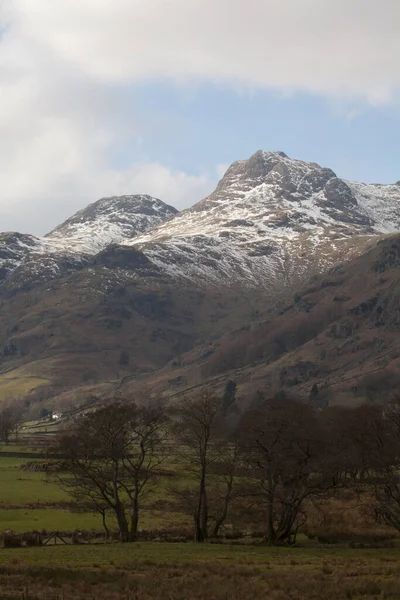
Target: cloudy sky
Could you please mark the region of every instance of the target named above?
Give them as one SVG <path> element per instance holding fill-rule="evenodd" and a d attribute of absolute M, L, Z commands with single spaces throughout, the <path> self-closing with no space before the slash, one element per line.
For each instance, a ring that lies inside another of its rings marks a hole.
<path fill-rule="evenodd" d="M 285 151 L 288 155 L 329 166 L 345 178 L 369 181 L 392 182 L 400 179 L 400 0 L 374 0 L 0 0 L 0 230 L 18 230 L 42 234 L 93 200 L 111 194 L 150 193 L 180 208 L 189 206 L 211 191 L 229 162 L 249 156 L 258 149 Z"/>

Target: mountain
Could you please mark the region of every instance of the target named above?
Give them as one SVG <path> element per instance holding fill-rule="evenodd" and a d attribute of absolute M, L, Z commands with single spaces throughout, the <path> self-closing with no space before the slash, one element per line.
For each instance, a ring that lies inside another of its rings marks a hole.
<path fill-rule="evenodd" d="M 330 170 L 314 164 L 288 158 L 283 152 L 259 152 L 250 158 L 232 165 L 211 195 L 181 213 L 150 196 L 131 196 L 104 198 L 84 209 L 42 238 L 26 234 L 6 233 L 0 235 L 0 397 L 29 395 L 36 402 L 69 390 L 108 389 L 115 390 L 131 379 L 142 382 L 158 371 L 162 380 L 164 365 L 179 365 L 192 351 L 194 357 L 216 355 L 214 344 L 244 327 L 256 328 L 273 320 L 292 297 L 310 278 L 374 249 L 379 241 L 400 230 L 400 185 L 361 184 L 341 180 Z M 177 374 L 178 388 L 196 377 Z M 203 371 L 196 371 L 200 379 L 214 375 L 212 369 Z"/>
<path fill-rule="evenodd" d="M 0 234 L 0 277 L 7 281 L 8 288 L 32 281 L 43 281 L 70 274 L 88 263 L 88 259 L 112 244 L 133 246 L 141 252 L 166 276 L 200 285 L 263 287 L 269 292 L 292 286 L 344 259 L 363 251 L 373 236 L 400 231 L 400 185 L 361 184 L 340 180 L 332 170 L 299 160 L 290 159 L 282 152 L 257 151 L 250 159 L 236 162 L 229 168 L 213 193 L 189 209 L 181 212 L 152 197 L 143 195 L 103 198 L 77 213 L 43 238 L 15 233 Z"/>
<path fill-rule="evenodd" d="M 154 264 L 174 278 L 196 281 L 200 284 L 230 285 L 239 283 L 247 287 L 262 287 L 275 293 L 279 289 L 303 281 L 313 273 L 325 270 L 337 262 L 361 252 L 373 236 L 400 231 L 400 185 L 372 185 L 348 182 L 338 178 L 333 171 L 318 165 L 288 158 L 284 153 L 258 151 L 250 159 L 236 162 L 228 170 L 213 193 L 190 209 L 182 212 L 173 219 L 125 243 L 136 245 Z"/>
<path fill-rule="evenodd" d="M 45 236 L 45 240 L 53 242 L 54 247 L 73 252 L 77 251 L 92 256 L 111 244 L 119 243 L 143 233 L 164 221 L 174 216 L 178 211 L 174 208 L 157 199 L 147 195 L 132 195 L 126 196 L 103 198 L 83 209 Z"/>
<path fill-rule="evenodd" d="M 117 197 L 103 198 L 83 209 L 42 238 L 30 235 L 13 232 L 0 234 L 0 281 L 3 281 L 3 288 L 8 291 L 23 288 L 30 288 L 37 283 L 72 274 L 89 262 L 90 258 L 111 244 L 118 243 L 142 233 L 163 221 L 172 217 L 177 213 L 176 209 L 159 200 L 147 195 L 132 195 Z"/>

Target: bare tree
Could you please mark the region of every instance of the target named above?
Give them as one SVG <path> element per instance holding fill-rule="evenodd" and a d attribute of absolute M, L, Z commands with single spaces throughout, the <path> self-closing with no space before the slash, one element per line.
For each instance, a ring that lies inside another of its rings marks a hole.
<path fill-rule="evenodd" d="M 212 468 L 211 476 L 208 483 L 209 513 L 209 521 L 212 525 L 211 537 L 215 538 L 218 537 L 221 528 L 224 524 L 228 516 L 228 510 L 237 493 L 238 476 L 241 465 L 241 448 L 235 435 L 232 435 L 221 440 L 216 449 L 218 453 L 218 457 Z"/>
<path fill-rule="evenodd" d="M 244 415 L 240 432 L 244 455 L 244 461 L 248 467 L 248 480 L 247 493 L 260 501 L 265 512 L 265 522 L 266 540 L 269 544 L 290 543 L 299 526 L 304 502 L 306 498 L 324 493 L 336 483 L 336 471 L 329 456 L 329 446 L 317 416 L 311 407 L 293 401 L 281 399 L 264 402 L 254 410 Z"/>
<path fill-rule="evenodd" d="M 140 499 L 155 473 L 155 468 L 166 458 L 162 448 L 168 427 L 166 416 L 160 408 L 138 408 L 133 404 L 118 403 L 98 410 L 85 416 L 71 430 L 60 433 L 55 449 L 59 458 L 59 468 L 56 476 L 58 483 L 75 498 L 84 502 L 90 502 L 95 510 L 102 514 L 104 527 L 106 512 L 112 511 L 118 525 L 121 541 L 127 542 L 136 540 L 140 513 Z"/>
<path fill-rule="evenodd" d="M 156 407 L 152 408 L 139 408 L 130 423 L 130 442 L 124 457 L 123 462 L 125 477 L 121 480 L 121 484 L 129 499 L 130 505 L 130 541 L 136 540 L 139 520 L 140 509 L 139 502 L 147 488 L 150 479 L 154 479 L 156 469 L 168 456 L 167 450 L 164 444 L 169 433 L 169 422 L 162 408 Z"/>
<path fill-rule="evenodd" d="M 400 532 L 400 403 L 398 399 L 385 406 L 365 406 L 354 410 L 352 416 L 353 429 L 351 434 L 352 450 L 356 467 L 353 474 L 359 492 L 363 492 L 370 507 L 378 519 Z"/>
<path fill-rule="evenodd" d="M 186 472 L 197 480 L 197 490 L 193 493 L 186 494 L 186 499 L 193 502 L 194 538 L 195 542 L 203 542 L 207 537 L 208 513 L 207 480 L 211 466 L 217 458 L 214 445 L 219 433 L 221 406 L 221 400 L 206 390 L 193 398 L 184 398 L 180 410 L 180 418 L 175 430 L 178 446 L 178 452 Z"/>
<path fill-rule="evenodd" d="M 93 513 L 101 516 L 102 523 L 105 535 L 106 544 L 111 537 L 110 529 L 108 525 L 107 518 L 110 514 L 112 512 L 108 503 L 105 502 L 101 495 L 97 494 L 95 489 L 89 490 L 66 488 L 72 498 L 76 499 L 76 504 L 72 505 L 71 511 L 82 514 L 89 513 Z M 64 489 L 66 489 L 63 485 Z"/>
<path fill-rule="evenodd" d="M 214 522 L 213 535 L 217 535 L 227 516 L 229 504 L 232 498 L 237 451 L 228 439 L 223 416 L 223 400 L 206 389 L 196 396 L 184 399 L 178 411 L 179 419 L 175 428 L 175 436 L 177 444 L 177 453 L 186 474 L 194 478 L 196 482 L 195 489 L 175 489 L 175 493 L 179 495 L 191 512 L 194 522 L 194 541 L 203 543 L 209 534 L 208 528 L 210 522 Z"/>
<path fill-rule="evenodd" d="M 16 440 L 18 440 L 18 435 L 23 419 L 24 410 L 21 403 L 15 403 L 4 406 L 0 412 L 0 439 L 7 445 L 8 445 L 13 434 L 15 435 Z"/>

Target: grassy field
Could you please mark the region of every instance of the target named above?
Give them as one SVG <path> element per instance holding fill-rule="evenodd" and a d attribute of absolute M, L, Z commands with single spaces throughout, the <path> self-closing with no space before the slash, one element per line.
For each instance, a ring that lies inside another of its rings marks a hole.
<path fill-rule="evenodd" d="M 67 546 L 16 549 L 0 552 L 0 591 L 2 599 L 64 599 L 145 600 L 150 598 L 160 600 L 245 600 L 337 600 L 353 598 L 360 600 L 372 600 L 384 598 L 400 598 L 400 552 L 393 550 L 376 551 L 330 550 L 319 548 L 291 549 L 228 545 L 158 544 L 153 542 L 127 545 Z"/>
<path fill-rule="evenodd" d="M 98 543 L 0 549 L 0 600 L 70 600 L 96 599 L 107 600 L 337 600 L 343 599 L 370 600 L 400 598 L 400 543 L 396 540 L 393 548 L 369 549 L 352 549 L 344 545 L 326 546 L 299 534 L 297 548 L 271 548 L 251 542 L 251 537 L 240 543 L 207 544 L 141 542 L 127 545 Z M 76 529 L 101 531 L 101 519 L 97 515 L 75 513 L 68 509 L 69 497 L 44 472 L 23 469 L 30 460 L 41 461 L 39 452 L 23 446 L 9 445 L 0 456 L 0 531 L 11 530 L 18 533 L 35 530 L 70 531 Z M 144 529 L 167 529 L 189 523 L 187 516 L 167 508 L 155 508 L 157 500 L 162 504 L 166 489 L 162 487 L 146 500 L 148 507 L 142 511 L 140 527 Z M 162 485 L 170 485 L 169 477 Z"/>
<path fill-rule="evenodd" d="M 43 378 L 32 376 L 19 377 L 13 373 L 13 375 L 5 374 L 0 377 L 0 402 L 12 398 L 20 398 L 36 388 L 49 383 L 49 380 Z"/>
<path fill-rule="evenodd" d="M 0 453 L 0 533 L 9 530 L 18 533 L 35 530 L 59 531 L 90 530 L 102 531 L 101 517 L 95 514 L 87 513 L 77 513 L 69 510 L 68 506 L 71 502 L 71 498 L 44 472 L 27 470 L 23 466 L 33 460 L 40 463 L 41 459 L 11 456 L 7 454 L 35 452 L 31 449 L 20 445 L 11 445 L 2 448 L 3 454 Z M 164 529 L 170 527 L 171 523 L 178 526 L 188 522 L 185 514 L 151 508 L 154 503 L 164 497 L 164 490 L 158 490 L 146 498 L 145 502 L 150 508 L 144 509 L 141 515 L 140 527 L 144 529 Z M 113 528 L 113 520 L 109 517 L 109 525 Z"/>
<path fill-rule="evenodd" d="M 21 469 L 22 465 L 27 463 L 30 459 L 22 458 L 12 458 L 0 456 L 0 504 L 10 506 L 43 503 L 41 504 L 55 503 L 68 500 L 67 495 L 54 483 L 50 482 L 45 473 L 25 470 Z"/>

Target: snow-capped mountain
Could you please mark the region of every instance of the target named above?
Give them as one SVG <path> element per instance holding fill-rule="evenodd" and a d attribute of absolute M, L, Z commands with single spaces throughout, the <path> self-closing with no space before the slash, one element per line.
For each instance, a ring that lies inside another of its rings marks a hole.
<path fill-rule="evenodd" d="M 45 236 L 46 240 L 52 242 L 56 248 L 74 252 L 80 252 L 92 256 L 112 243 L 119 243 L 146 231 L 157 225 L 161 222 L 172 217 L 178 212 L 174 207 L 170 206 L 159 200 L 148 195 L 132 195 L 126 196 L 103 198 L 83 209 Z"/>
<path fill-rule="evenodd" d="M 289 158 L 282 152 L 257 151 L 251 158 L 233 163 L 212 194 L 181 213 L 157 199 L 144 195 L 104 198 L 86 207 L 42 238 L 14 233 L 0 234 L 0 279 L 6 287 L 20 286 L 67 275 L 81 268 L 112 243 L 134 247 L 145 255 L 148 264 L 154 266 L 150 271 L 197 285 L 260 287 L 275 294 L 278 288 L 290 287 L 313 274 L 360 253 L 378 235 L 389 234 L 400 230 L 400 184 L 386 185 L 355 183 L 339 179 L 332 170 L 319 165 Z"/>
<path fill-rule="evenodd" d="M 148 195 L 131 195 L 118 197 L 102 198 L 77 213 L 44 237 L 40 237 L 13 232 L 0 234 L 0 281 L 12 278 L 12 283 L 20 285 L 33 281 L 40 281 L 66 275 L 82 267 L 92 257 L 111 244 L 119 243 L 142 233 L 176 214 L 177 210 L 161 201 Z"/>
<path fill-rule="evenodd" d="M 252 286 L 292 283 L 362 251 L 373 235 L 393 233 L 400 230 L 400 185 L 375 185 L 349 182 L 338 178 L 333 171 L 315 164 L 288 158 L 284 153 L 258 151 L 250 159 L 236 162 L 228 170 L 213 193 L 190 209 L 179 214 L 173 219 L 125 243 L 135 245 L 158 267 L 172 276 L 202 283 L 227 284 L 240 282 Z"/>
<path fill-rule="evenodd" d="M 81 211 L 42 238 L 16 233 L 0 233 L 0 374 L 14 372 L 17 381 L 22 367 L 28 392 L 34 386 L 67 389 L 87 383 L 111 382 L 127 375 L 138 376 L 163 366 L 197 347 L 203 350 L 220 336 L 251 324 L 258 324 L 279 305 L 279 296 L 297 293 L 311 276 L 363 253 L 369 245 L 374 246 L 382 236 L 400 231 L 400 185 L 373 185 L 343 181 L 331 170 L 312 163 L 290 159 L 284 153 L 259 151 L 249 159 L 236 162 L 228 170 L 213 193 L 182 213 L 149 196 L 129 196 L 102 199 Z M 319 279 L 319 286 L 339 285 L 340 269 Z M 398 249 L 389 249 L 389 265 L 398 257 Z"/>

